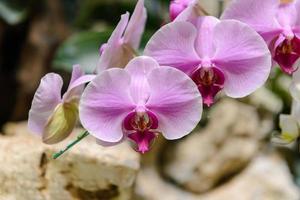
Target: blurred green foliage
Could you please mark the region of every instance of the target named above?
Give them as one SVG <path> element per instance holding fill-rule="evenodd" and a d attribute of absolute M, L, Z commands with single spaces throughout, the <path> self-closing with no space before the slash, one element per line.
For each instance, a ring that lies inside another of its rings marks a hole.
<path fill-rule="evenodd" d="M 23 21 L 27 16 L 27 14 L 28 2 L 24 1 L 6 0 L 1 0 L 0 3 L 0 17 L 7 23 L 11 25 L 14 25 L 19 23 Z"/>
<path fill-rule="evenodd" d="M 96 66 L 97 61 L 99 57 L 99 48 L 101 44 L 106 42 L 110 35 L 111 31 L 103 32 L 88 31 L 84 31 L 79 33 L 74 34 L 63 43 L 59 48 L 56 53 L 55 57 L 53 61 L 53 65 L 55 69 L 62 69 L 66 71 L 72 71 L 72 65 L 76 64 L 80 64 L 85 71 L 92 74 Z"/>

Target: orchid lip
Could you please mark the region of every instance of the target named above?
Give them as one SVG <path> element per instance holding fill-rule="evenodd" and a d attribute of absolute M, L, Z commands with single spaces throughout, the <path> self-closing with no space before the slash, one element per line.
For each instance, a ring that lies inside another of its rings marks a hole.
<path fill-rule="evenodd" d="M 149 151 L 150 149 L 150 148 L 154 142 L 154 140 L 158 135 L 158 133 L 149 131 L 150 132 L 135 132 L 129 135 L 128 134 L 128 138 L 132 140 L 136 145 L 135 150 L 143 154 Z"/>
<path fill-rule="evenodd" d="M 300 57 L 300 40 L 295 36 L 291 39 L 286 39 L 276 48 L 274 58 L 273 58 L 279 65 L 283 71 L 284 72 L 290 75 L 292 75 L 298 68 L 298 66 L 294 66 Z"/>
<path fill-rule="evenodd" d="M 203 102 L 206 106 L 210 107 L 214 102 L 214 98 L 216 94 L 224 88 L 225 77 L 223 72 L 221 70 L 214 66 L 210 67 L 201 67 L 194 71 L 192 75 L 193 80 L 196 84 L 203 98 Z"/>
<path fill-rule="evenodd" d="M 148 111 L 141 112 L 135 111 L 130 113 L 125 117 L 125 118 L 123 122 L 124 131 L 128 136 L 129 139 L 133 141 L 136 145 L 136 149 L 138 152 L 145 153 L 149 151 L 151 145 L 158 134 L 157 127 L 158 129 L 158 122 L 157 118 L 152 112 Z"/>

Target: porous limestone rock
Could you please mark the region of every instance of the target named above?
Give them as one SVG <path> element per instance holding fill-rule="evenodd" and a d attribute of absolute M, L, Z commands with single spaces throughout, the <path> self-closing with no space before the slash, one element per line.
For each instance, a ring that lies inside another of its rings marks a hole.
<path fill-rule="evenodd" d="M 229 177 L 246 167 L 251 160 L 258 152 L 261 146 L 261 141 L 272 128 L 272 121 L 268 120 L 260 119 L 259 115 L 254 107 L 241 103 L 235 100 L 228 99 L 224 99 L 213 106 L 208 114 L 208 125 L 203 129 L 197 131 L 183 140 L 176 145 L 171 146 L 169 150 L 166 150 L 167 154 L 165 164 L 163 168 L 163 173 L 178 184 L 190 191 L 198 193 L 204 192 L 214 187 Z"/>
<path fill-rule="evenodd" d="M 52 154 L 58 151 L 77 136 L 75 134 L 66 141 L 58 145 L 51 146 L 42 144 L 41 139 L 29 133 L 26 123 L 19 124 L 10 124 L 5 127 L 4 132 L 8 134 L 0 137 L 0 156 L 1 160 L 0 181 L 0 200 L 86 200 L 131 200 L 133 187 L 139 167 L 139 155 L 130 148 L 126 143 L 113 147 L 102 147 L 96 144 L 95 140 L 90 136 L 86 138 L 79 143 L 62 156 L 56 160 L 51 159 Z M 76 130 L 75 133 L 79 133 L 80 130 Z"/>
<path fill-rule="evenodd" d="M 274 153 L 269 155 L 260 155 L 253 159 L 249 165 L 238 175 L 232 179 L 216 188 L 203 194 L 197 194 L 189 192 L 170 183 L 163 180 L 157 172 L 154 167 L 144 168 L 138 175 L 136 187 L 136 199 L 147 200 L 227 200 L 300 200 L 300 189 L 296 186 L 292 180 L 292 177 L 285 161 L 281 157 Z"/>
<path fill-rule="evenodd" d="M 265 87 L 262 87 L 250 95 L 246 98 L 249 102 L 251 104 L 259 108 L 269 112 L 273 114 L 278 114 L 282 111 L 283 107 L 283 100 L 277 96 L 270 90 Z"/>

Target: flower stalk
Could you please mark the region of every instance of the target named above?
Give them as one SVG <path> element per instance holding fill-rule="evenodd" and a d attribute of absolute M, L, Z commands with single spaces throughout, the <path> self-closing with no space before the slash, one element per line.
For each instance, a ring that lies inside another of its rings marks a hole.
<path fill-rule="evenodd" d="M 71 148 L 78 143 L 83 139 L 89 135 L 89 132 L 88 131 L 84 131 L 84 132 L 77 136 L 77 139 L 73 141 L 73 142 L 66 146 L 66 148 L 54 154 L 53 154 L 52 158 L 55 159 L 59 158 L 59 157 Z"/>

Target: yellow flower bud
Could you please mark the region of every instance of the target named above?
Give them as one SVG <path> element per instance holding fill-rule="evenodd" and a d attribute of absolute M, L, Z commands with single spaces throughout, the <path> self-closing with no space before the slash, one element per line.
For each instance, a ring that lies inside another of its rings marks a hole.
<path fill-rule="evenodd" d="M 52 144 L 57 143 L 68 137 L 74 128 L 77 122 L 78 118 L 78 103 L 75 101 L 68 103 L 62 103 L 58 105 L 49 119 L 46 125 L 45 130 L 43 136 L 43 142 L 47 144 Z"/>

